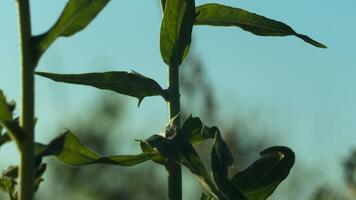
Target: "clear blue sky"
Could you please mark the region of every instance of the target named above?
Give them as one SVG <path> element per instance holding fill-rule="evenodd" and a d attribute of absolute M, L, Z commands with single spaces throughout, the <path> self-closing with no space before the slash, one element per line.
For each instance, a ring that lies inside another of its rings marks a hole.
<path fill-rule="evenodd" d="M 215 1 L 221 3 L 246 9 L 289 24 L 298 32 L 306 34 L 327 45 L 328 49 L 317 49 L 294 37 L 258 37 L 236 28 L 194 27 L 192 53 L 202 59 L 213 86 L 219 97 L 222 113 L 232 114 L 258 111 L 262 121 L 276 131 L 276 144 L 282 144 L 292 147 L 297 155 L 297 162 L 316 167 L 326 174 L 325 180 L 340 179 L 340 162 L 352 147 L 356 147 L 356 58 L 355 54 L 356 44 L 356 2 L 352 0 L 335 1 L 329 0 L 300 1 L 266 0 L 251 0 L 247 1 Z M 160 14 L 158 1 L 113 0 L 87 29 L 70 38 L 61 38 L 56 41 L 42 59 L 37 70 L 64 73 L 77 73 L 93 71 L 122 70 L 133 70 L 154 78 L 162 85 L 166 85 L 166 67 L 161 59 L 159 49 Z M 94 97 L 101 91 L 90 88 L 59 84 L 37 77 L 36 82 L 37 98 L 38 140 L 45 142 L 54 136 L 58 130 L 55 125 L 66 116 L 78 114 L 82 109 L 81 105 L 92 102 Z M 0 32 L 0 87 L 10 99 L 19 100 L 18 83 L 18 41 L 16 7 L 14 1 L 1 0 L 0 5 L 0 23 L 2 28 Z M 44 32 L 53 24 L 67 1 L 53 1 L 31 0 L 33 32 L 37 34 Z M 158 131 L 166 122 L 166 111 L 160 98 L 150 98 L 144 101 L 140 109 L 136 108 L 136 99 L 128 98 L 132 117 L 137 118 L 137 123 L 144 122 L 146 116 L 156 116 L 149 128 L 150 132 Z M 0 161 L 6 157 L 13 162 L 9 155 L 0 154 Z M 213 1 L 199 0 L 197 5 Z"/>

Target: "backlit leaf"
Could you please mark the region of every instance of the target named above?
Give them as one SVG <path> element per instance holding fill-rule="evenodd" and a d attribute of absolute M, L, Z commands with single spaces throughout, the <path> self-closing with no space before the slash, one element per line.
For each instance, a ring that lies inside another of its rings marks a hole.
<path fill-rule="evenodd" d="M 99 13 L 106 5 L 110 0 L 69 0 L 56 23 L 46 32 L 40 35 L 33 38 L 35 48 L 37 52 L 37 61 L 40 57 L 53 42 L 60 36 L 69 37 L 85 28 Z"/>
<path fill-rule="evenodd" d="M 160 95 L 164 98 L 164 91 L 159 84 L 155 81 L 142 75 L 135 72 L 127 73 L 129 72 L 109 72 L 97 73 L 75 74 L 58 74 L 41 72 L 37 72 L 36 74 L 56 81 L 75 84 L 86 85 L 95 87 L 100 89 L 104 89 L 113 91 L 130 96 L 135 97 L 139 100 L 139 105 L 143 98 L 149 96 L 155 96 Z"/>
<path fill-rule="evenodd" d="M 161 26 L 160 41 L 160 49 L 162 57 L 164 61 L 168 66 L 173 67 L 177 67 L 181 64 L 183 60 L 188 54 L 191 41 L 191 36 L 195 15 L 195 4 L 194 0 L 166 0 L 165 5 L 164 14 Z"/>
<path fill-rule="evenodd" d="M 212 195 L 210 194 L 205 194 L 203 192 L 200 200 L 219 200 L 217 199 Z"/>
<path fill-rule="evenodd" d="M 202 161 L 200 157 L 194 148 L 191 144 L 187 144 L 183 150 L 181 152 L 181 157 L 180 162 L 185 166 L 194 174 L 198 177 L 198 179 L 204 188 L 210 193 L 214 195 L 214 197 L 218 198 L 222 200 L 227 199 L 219 190 L 216 186 L 210 174 L 207 170 Z"/>
<path fill-rule="evenodd" d="M 233 177 L 232 182 L 234 186 L 243 192 L 247 196 L 249 200 L 264 200 L 268 198 L 274 191 L 277 187 L 288 175 L 293 165 L 295 160 L 295 156 L 292 150 L 286 147 L 275 146 L 266 149 L 260 153 L 262 157 L 246 169 L 238 173 Z"/>
<path fill-rule="evenodd" d="M 228 177 L 228 170 L 230 166 L 231 166 L 233 162 L 233 158 L 229 149 L 226 143 L 222 140 L 220 132 L 218 131 L 215 135 L 214 143 L 213 148 L 211 153 L 211 157 L 212 171 L 215 182 L 221 192 L 222 191 L 229 199 L 236 200 L 247 200 L 247 198 L 236 188 L 234 186 L 230 181 Z"/>
<path fill-rule="evenodd" d="M 10 121 L 12 120 L 12 116 L 7 102 L 5 97 L 1 89 L 0 92 L 0 120 Z M 1 135 L 1 131 L 0 133 Z"/>
<path fill-rule="evenodd" d="M 218 4 L 211 3 L 196 7 L 196 14 L 195 24 L 198 25 L 226 26 L 236 26 L 241 28 L 246 31 L 250 32 L 256 35 L 265 36 L 288 36 L 292 35 L 297 37 L 303 40 L 308 43 L 320 48 L 326 48 L 326 46 L 316 41 L 305 35 L 295 32 L 291 27 L 286 24 L 279 21 L 273 20 L 260 15 L 255 14 L 239 8 L 235 8 Z"/>
<path fill-rule="evenodd" d="M 200 143 L 207 139 L 212 139 L 214 138 L 217 131 L 218 131 L 217 127 L 209 127 L 203 124 L 201 120 L 197 117 L 194 117 L 190 116 L 183 124 L 181 129 L 184 136 L 188 138 L 188 139 L 191 144 L 195 144 Z"/>
<path fill-rule="evenodd" d="M 3 177 L 5 178 L 0 178 L 0 189 L 8 193 L 9 197 L 10 200 L 16 200 L 17 198 L 16 192 L 15 188 L 17 184 L 15 180 L 14 179 Z"/>
<path fill-rule="evenodd" d="M 125 155 L 105 156 L 101 156 L 83 145 L 75 135 L 69 131 L 66 132 L 51 142 L 46 146 L 42 146 L 38 148 L 37 153 L 37 157 L 41 158 L 45 156 L 56 156 L 57 159 L 65 164 L 73 166 L 78 166 L 99 163 L 106 164 L 110 164 L 124 166 L 133 166 L 141 163 L 151 159 L 156 156 L 157 152 L 145 152 L 140 154 L 134 155 Z"/>

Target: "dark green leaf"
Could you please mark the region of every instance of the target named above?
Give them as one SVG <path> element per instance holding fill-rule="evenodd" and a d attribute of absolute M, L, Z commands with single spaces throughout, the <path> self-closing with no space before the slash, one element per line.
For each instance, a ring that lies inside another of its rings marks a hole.
<path fill-rule="evenodd" d="M 174 155 L 176 152 L 174 148 L 172 148 L 172 140 L 170 140 L 160 135 L 155 135 L 157 134 L 150 136 L 149 138 L 144 140 L 151 148 L 156 148 L 163 156 L 168 158 L 174 156 Z M 147 149 L 147 146 L 146 147 Z"/>
<path fill-rule="evenodd" d="M 106 5 L 110 0 L 69 0 L 59 18 L 57 21 L 48 31 L 41 35 L 33 37 L 34 46 L 37 52 L 37 60 L 56 39 L 61 36 L 68 37 L 80 31 L 86 27 L 98 14 Z"/>
<path fill-rule="evenodd" d="M 160 49 L 162 57 L 164 61 L 168 66 L 173 67 L 177 67 L 181 64 L 183 60 L 188 54 L 191 41 L 191 36 L 195 15 L 195 4 L 194 0 L 167 0 L 165 4 L 164 16 L 161 27 L 160 40 Z"/>
<path fill-rule="evenodd" d="M 218 199 L 214 197 L 214 196 L 210 194 L 205 194 L 203 192 L 200 200 L 218 200 Z"/>
<path fill-rule="evenodd" d="M 10 107 L 12 106 L 8 104 L 4 95 L 2 91 L 0 89 L 0 122 L 1 130 L 3 126 L 4 127 L 8 130 L 9 136 L 16 141 L 19 146 L 22 141 L 23 141 L 26 135 L 22 128 L 19 125 L 17 121 L 12 119 L 12 115 L 11 112 L 13 108 Z M 1 135 L 1 131 L 0 133 L 0 145 L 1 145 L 9 141 L 9 139 L 8 135 Z"/>
<path fill-rule="evenodd" d="M 9 135 L 8 134 L 4 134 L 0 136 L 0 147 L 4 144 L 11 141 L 11 139 Z"/>
<path fill-rule="evenodd" d="M 12 116 L 7 102 L 5 97 L 2 91 L 0 89 L 0 120 L 10 121 L 12 120 Z"/>
<path fill-rule="evenodd" d="M 279 184 L 287 177 L 293 165 L 295 160 L 295 156 L 292 150 L 286 147 L 274 146 L 276 147 L 271 147 L 265 150 L 260 153 L 262 157 L 246 169 L 238 173 L 233 177 L 232 182 L 234 186 L 243 192 L 247 196 L 249 200 L 264 200 L 268 198 L 274 191 Z"/>
<path fill-rule="evenodd" d="M 110 164 L 124 166 L 131 166 L 136 165 L 151 159 L 157 155 L 157 152 L 145 152 L 140 154 L 134 155 L 105 156 L 101 156 L 84 146 L 79 140 L 76 136 L 69 131 L 66 132 L 54 140 L 48 145 L 46 147 L 40 146 L 37 151 L 38 154 L 37 157 L 41 158 L 41 157 L 54 155 L 60 161 L 68 165 L 78 166 L 97 163 Z"/>
<path fill-rule="evenodd" d="M 21 143 L 25 140 L 26 136 L 25 131 L 21 128 L 17 122 L 13 121 L 0 120 L 0 124 L 2 124 L 8 131 L 9 135 L 12 140 L 16 141 L 16 142 L 19 147 L 21 147 Z M 8 141 L 5 135 L 5 142 L 7 142 Z"/>
<path fill-rule="evenodd" d="M 138 140 L 140 143 L 141 150 L 146 153 L 155 152 L 156 152 L 156 156 L 154 156 L 151 160 L 160 164 L 161 164 L 165 165 L 168 161 L 167 157 L 163 156 L 156 147 L 152 146 L 151 146 L 149 142 L 145 140 Z"/>
<path fill-rule="evenodd" d="M 2 176 L 3 177 L 12 179 L 16 179 L 18 176 L 18 166 L 11 166 L 13 165 L 10 166 L 4 170 L 3 169 Z"/>
<path fill-rule="evenodd" d="M 214 138 L 214 145 L 211 154 L 212 170 L 215 184 L 208 173 L 208 178 L 203 178 L 206 177 L 208 172 L 206 172 L 205 168 L 201 162 L 199 157 L 196 153 L 193 147 L 189 144 L 187 147 L 182 153 L 184 160 L 183 164 L 187 166 L 191 171 L 203 180 L 211 188 L 209 189 L 213 188 L 213 192 L 210 191 L 210 193 L 214 194 L 221 199 L 226 199 L 243 200 L 247 198 L 231 184 L 228 178 L 228 170 L 229 166 L 233 163 L 233 158 L 229 149 L 226 143 L 222 140 L 220 132 L 217 127 L 208 127 L 202 123 L 200 119 L 195 117 L 190 116 L 184 123 L 182 127 L 182 133 L 187 140 L 192 144 L 195 143 L 199 143 L 205 140 Z"/>
<path fill-rule="evenodd" d="M 230 181 L 228 177 L 228 170 L 230 166 L 231 166 L 233 162 L 233 158 L 229 149 L 226 143 L 222 140 L 220 132 L 219 131 L 215 133 L 214 145 L 211 153 L 211 157 L 212 171 L 215 182 L 221 192 L 222 191 L 229 199 L 238 200 L 246 200 L 247 198 L 237 189 L 236 189 Z"/>
<path fill-rule="evenodd" d="M 214 138 L 217 131 L 218 131 L 217 127 L 208 127 L 202 123 L 200 119 L 199 118 L 190 116 L 184 123 L 181 129 L 184 136 L 188 139 L 191 144 L 201 143 L 203 141 L 207 139 L 212 139 Z"/>
<path fill-rule="evenodd" d="M 151 96 L 155 96 L 160 95 L 164 98 L 164 91 L 157 82 L 153 80 L 135 72 L 130 73 L 126 72 L 110 72 L 98 73 L 76 74 L 57 74 L 41 72 L 37 72 L 36 74 L 56 81 L 75 84 L 86 85 L 92 86 L 97 88 L 109 90 L 113 91 L 130 96 L 135 97 L 139 100 L 139 105 L 144 97 Z"/>
<path fill-rule="evenodd" d="M 1 189 L 9 194 L 9 196 L 10 200 L 15 200 L 17 199 L 16 194 L 15 188 L 16 184 L 17 184 L 15 180 L 8 178 L 0 178 L 0 189 Z"/>
<path fill-rule="evenodd" d="M 299 34 L 296 32 L 289 26 L 281 22 L 275 20 L 269 19 L 263 16 L 252 13 L 239 8 L 235 8 L 218 4 L 211 3 L 196 7 L 196 14 L 195 24 L 198 25 L 228 26 L 236 26 L 241 28 L 244 30 L 260 36 L 286 36 L 293 35 L 303 40 L 308 43 L 320 48 L 326 48 L 326 46 L 316 41 L 305 35 Z"/>
<path fill-rule="evenodd" d="M 215 197 L 219 197 L 221 200 L 226 199 L 223 194 L 220 193 L 218 189 L 217 189 L 213 180 L 209 173 L 206 169 L 198 154 L 195 150 L 193 146 L 191 144 L 187 144 L 183 150 L 181 152 L 181 157 L 180 162 L 185 166 L 194 174 L 198 177 L 198 179 L 204 188 L 210 193 L 215 195 Z"/>

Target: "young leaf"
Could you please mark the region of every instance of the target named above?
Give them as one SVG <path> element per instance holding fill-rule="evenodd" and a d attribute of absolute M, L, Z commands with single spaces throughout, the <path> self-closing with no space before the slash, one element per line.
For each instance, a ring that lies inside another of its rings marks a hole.
<path fill-rule="evenodd" d="M 12 140 L 16 141 L 17 144 L 21 149 L 21 145 L 23 141 L 24 141 L 26 137 L 26 133 L 25 132 L 19 125 L 19 124 L 14 121 L 10 121 L 2 120 L 0 118 L 0 124 L 2 124 L 8 131 L 9 135 Z M 5 141 L 3 142 L 7 142 L 9 141 L 7 137 L 4 134 L 4 138 L 1 138 Z"/>
<path fill-rule="evenodd" d="M 194 0 L 167 0 L 165 3 L 164 15 L 161 27 L 160 40 L 160 49 L 162 57 L 164 61 L 168 66 L 173 67 L 178 67 L 182 62 L 182 61 L 188 54 L 191 41 L 191 36 L 195 15 L 195 4 Z"/>
<path fill-rule="evenodd" d="M 211 154 L 212 170 L 215 183 L 208 179 L 204 181 L 210 184 L 215 184 L 219 187 L 214 189 L 216 190 L 215 194 L 218 194 L 220 199 L 224 199 L 245 200 L 246 198 L 240 191 L 233 186 L 228 178 L 228 170 L 229 166 L 233 163 L 233 158 L 229 149 L 226 143 L 222 140 L 220 132 L 218 128 L 214 126 L 210 128 L 204 125 L 199 118 L 193 117 L 190 116 L 184 123 L 182 127 L 182 133 L 184 137 L 188 139 L 190 143 L 199 143 L 205 140 L 214 138 L 214 145 Z M 188 158 L 195 155 L 193 150 L 187 155 L 183 150 L 182 154 Z M 188 165 L 188 169 L 193 167 Z M 198 176 L 202 176 L 196 173 Z M 191 159 L 194 161 L 195 159 Z"/>
<path fill-rule="evenodd" d="M 156 152 L 150 152 L 133 155 L 106 156 L 101 156 L 84 146 L 74 134 L 69 131 L 67 131 L 57 138 L 52 141 L 49 145 L 45 146 L 39 144 L 39 146 L 37 149 L 37 159 L 41 158 L 45 156 L 49 156 L 54 155 L 57 159 L 65 164 L 73 166 L 78 166 L 99 163 L 106 164 L 110 164 L 124 166 L 133 166 L 141 163 L 151 159 L 156 156 Z"/>
<path fill-rule="evenodd" d="M 184 123 L 182 126 L 181 131 L 182 129 L 182 134 L 186 137 L 191 144 L 195 144 L 200 143 L 207 139 L 212 139 L 214 138 L 217 131 L 219 131 L 217 127 L 208 127 L 202 123 L 202 122 L 199 118 L 190 116 Z"/>
<path fill-rule="evenodd" d="M 226 197 L 217 189 L 213 180 L 209 173 L 206 169 L 198 154 L 195 150 L 193 146 L 191 144 L 187 144 L 183 150 L 181 151 L 181 155 L 180 162 L 190 170 L 191 172 L 197 176 L 200 182 L 205 189 L 215 197 L 220 199 L 223 200 L 227 200 L 227 197 Z"/>
<path fill-rule="evenodd" d="M 140 142 L 140 145 L 142 152 L 149 153 L 155 152 L 157 154 L 151 160 L 157 163 L 165 165 L 168 161 L 168 159 L 164 156 L 160 153 L 162 152 L 157 151 L 158 149 L 150 145 L 148 141 L 144 140 L 136 140 Z"/>
<path fill-rule="evenodd" d="M 6 178 L 7 177 L 3 178 L 0 178 L 0 189 L 1 189 L 6 192 L 8 193 L 9 197 L 10 200 L 16 200 L 17 198 L 16 192 L 15 188 L 17 184 L 15 180 L 10 178 Z"/>
<path fill-rule="evenodd" d="M 129 73 L 127 72 L 111 72 L 97 73 L 75 74 L 57 74 L 41 72 L 37 72 L 36 74 L 56 81 L 75 84 L 86 85 L 92 86 L 97 88 L 109 90 L 137 98 L 140 104 L 144 97 L 151 96 L 155 96 L 160 95 L 165 98 L 164 91 L 161 87 L 157 82 L 138 73 L 134 72 Z"/>
<path fill-rule="evenodd" d="M 8 104 L 4 95 L 2 91 L 0 89 L 0 146 L 7 142 L 9 142 L 13 138 L 16 142 L 18 146 L 19 146 L 24 139 L 25 139 L 26 135 L 23 129 L 19 126 L 18 121 L 14 120 L 13 121 L 12 112 L 14 108 L 14 104 Z M 7 129 L 8 130 L 7 134 L 2 135 L 2 131 L 3 127 Z"/>
<path fill-rule="evenodd" d="M 0 135 L 0 147 L 4 144 L 11 141 L 11 139 L 9 135 L 5 133 L 6 134 Z"/>
<path fill-rule="evenodd" d="M 210 194 L 205 194 L 203 192 L 200 200 L 219 200 L 217 199 L 212 195 Z"/>
<path fill-rule="evenodd" d="M 286 147 L 275 146 L 269 148 L 265 150 L 260 153 L 262 157 L 246 169 L 236 174 L 231 181 L 233 185 L 241 191 L 247 196 L 249 200 L 264 200 L 268 198 L 274 191 L 279 184 L 287 177 L 293 165 L 295 160 L 295 156 L 292 150 Z"/>
<path fill-rule="evenodd" d="M 305 35 L 296 32 L 289 26 L 281 22 L 275 20 L 269 19 L 263 16 L 252 13 L 239 8 L 235 8 L 218 4 L 211 3 L 196 7 L 196 13 L 195 24 L 198 25 L 226 26 L 236 26 L 241 28 L 244 30 L 260 36 L 286 36 L 293 35 L 301 39 L 310 44 L 320 48 L 327 48 L 326 46 L 316 41 Z"/>
<path fill-rule="evenodd" d="M 247 200 L 247 198 L 237 189 L 234 186 L 230 181 L 228 177 L 228 168 L 232 165 L 233 161 L 233 158 L 229 149 L 226 143 L 222 140 L 220 132 L 216 132 L 214 142 L 213 148 L 211 153 L 211 157 L 212 171 L 215 182 L 218 187 L 225 195 L 229 197 L 229 199 L 240 200 Z"/>
<path fill-rule="evenodd" d="M 69 0 L 56 23 L 46 32 L 38 36 L 33 37 L 34 46 L 37 52 L 37 60 L 56 39 L 61 36 L 67 37 L 71 36 L 85 28 L 99 13 L 106 5 L 110 0 Z"/>
<path fill-rule="evenodd" d="M 0 120 L 10 121 L 12 120 L 12 116 L 7 102 L 5 97 L 1 89 L 0 92 Z"/>

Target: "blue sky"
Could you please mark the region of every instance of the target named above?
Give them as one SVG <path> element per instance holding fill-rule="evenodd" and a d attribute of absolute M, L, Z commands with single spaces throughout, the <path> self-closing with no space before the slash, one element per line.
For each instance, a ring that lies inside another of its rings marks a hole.
<path fill-rule="evenodd" d="M 355 10 L 356 2 L 352 0 L 334 1 L 330 0 L 298 1 L 266 0 L 251 0 L 247 1 L 215 1 L 224 4 L 242 8 L 287 23 L 298 32 L 306 34 L 327 45 L 329 49 L 317 49 L 295 37 L 259 37 L 235 28 L 195 27 L 193 34 L 192 54 L 202 60 L 208 76 L 219 98 L 221 114 L 242 115 L 257 111 L 263 123 L 275 130 L 276 144 L 282 144 L 292 147 L 297 155 L 297 162 L 317 168 L 326 174 L 324 180 L 341 180 L 340 163 L 352 147 L 356 147 L 356 90 L 356 58 L 354 54 L 356 46 L 356 14 Z M 158 81 L 162 86 L 166 86 L 166 67 L 161 59 L 159 49 L 159 35 L 161 15 L 157 1 L 113 0 L 87 29 L 70 38 L 62 38 L 57 40 L 46 53 L 39 64 L 37 70 L 64 73 L 80 73 L 92 71 L 125 70 L 135 70 Z M 37 77 L 36 82 L 37 98 L 38 140 L 45 142 L 51 139 L 58 131 L 57 123 L 63 121 L 63 117 L 79 114 L 84 109 L 79 106 L 92 102 L 100 91 L 90 88 L 59 84 Z M 14 1 L 1 0 L 0 5 L 0 23 L 3 27 L 0 32 L 0 67 L 0 87 L 10 99 L 19 100 L 18 35 L 16 9 Z M 166 122 L 167 114 L 162 100 L 158 98 L 147 98 L 138 110 L 136 99 L 129 98 L 130 116 L 136 118 L 136 123 L 144 123 L 148 115 L 155 116 L 148 128 L 149 132 L 158 132 Z M 31 0 L 33 33 L 38 34 L 45 31 L 53 24 L 67 1 L 53 1 Z M 0 154 L 0 161 L 6 157 L 9 162 L 16 162 L 13 156 Z M 213 1 L 199 0 L 197 5 Z M 137 132 L 139 128 L 129 127 L 132 132 Z M 137 138 L 131 135 L 129 139 Z"/>

